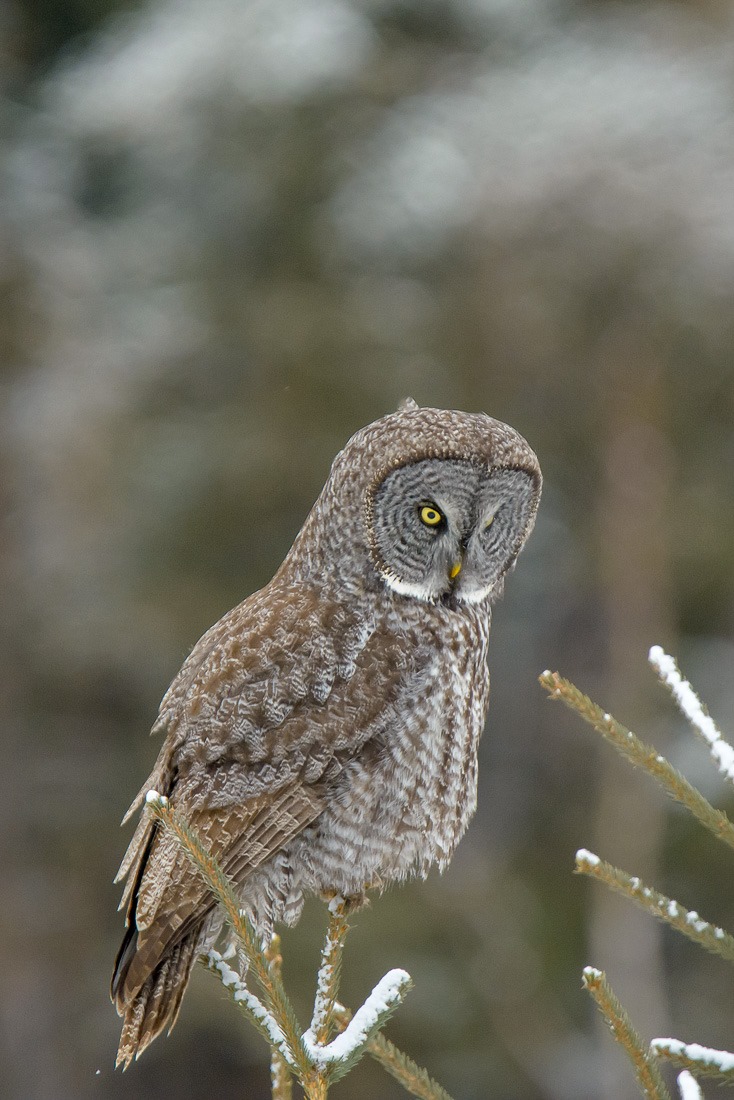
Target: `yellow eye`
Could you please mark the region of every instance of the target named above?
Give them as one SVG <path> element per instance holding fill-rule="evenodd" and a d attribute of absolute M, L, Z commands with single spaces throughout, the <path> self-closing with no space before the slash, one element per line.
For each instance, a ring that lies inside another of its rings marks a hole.
<path fill-rule="evenodd" d="M 420 508 L 420 518 L 423 523 L 430 527 L 436 527 L 442 522 L 444 517 L 438 509 L 430 505 L 426 505 Z"/>

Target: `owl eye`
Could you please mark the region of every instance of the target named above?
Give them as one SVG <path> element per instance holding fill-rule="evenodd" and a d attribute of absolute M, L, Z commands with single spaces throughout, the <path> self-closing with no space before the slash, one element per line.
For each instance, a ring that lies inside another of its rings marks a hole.
<path fill-rule="evenodd" d="M 444 522 L 444 516 L 434 505 L 424 505 L 420 507 L 419 515 L 421 520 L 426 526 L 436 528 Z"/>

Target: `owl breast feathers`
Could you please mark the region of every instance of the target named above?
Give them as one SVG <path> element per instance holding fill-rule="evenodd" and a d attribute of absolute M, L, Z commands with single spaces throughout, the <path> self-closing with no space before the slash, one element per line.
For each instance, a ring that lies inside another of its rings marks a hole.
<path fill-rule="evenodd" d="M 491 605 L 532 528 L 542 485 L 537 459 L 525 441 L 511 428 L 485 415 L 419 408 L 412 402 L 356 433 L 336 458 L 324 488 L 274 579 L 215 624 L 198 642 L 164 697 L 153 731 L 165 736 L 156 764 L 125 818 L 139 809 L 149 788 L 167 795 L 237 885 L 243 905 L 264 936 L 277 921 L 295 923 L 307 895 L 325 892 L 357 897 L 366 889 L 446 866 L 476 806 L 477 745 L 485 721 L 489 690 L 487 655 Z M 117 876 L 125 884 L 126 932 L 115 966 L 111 995 L 124 1021 L 117 1062 L 127 1066 L 165 1027 L 173 1027 L 194 961 L 217 940 L 223 922 L 211 895 L 169 834 L 161 833 L 145 808 Z"/>

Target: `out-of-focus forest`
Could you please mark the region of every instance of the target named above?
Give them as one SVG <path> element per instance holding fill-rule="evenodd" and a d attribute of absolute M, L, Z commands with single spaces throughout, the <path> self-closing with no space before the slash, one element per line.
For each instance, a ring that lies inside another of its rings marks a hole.
<path fill-rule="evenodd" d="M 632 1100 L 635 1083 L 581 988 L 582 965 L 602 966 L 641 1030 L 731 1048 L 734 985 L 718 963 L 571 871 L 576 848 L 588 846 L 726 927 L 734 923 L 731 857 L 537 686 L 542 669 L 557 668 L 665 752 L 720 806 L 734 806 L 645 663 L 652 642 L 674 652 L 725 731 L 734 729 L 734 7 L 726 0 L 621 3 L 592 0 L 6 0 L 0 11 L 0 320 L 1 373 L 0 696 L 3 736 L 0 809 L 0 1094 L 13 1100 L 212 1100 L 268 1096 L 266 1052 L 207 973 L 196 973 L 177 1027 L 124 1076 L 112 1070 L 120 1025 L 108 998 L 109 973 L 123 925 L 112 880 L 130 833 L 117 825 L 158 751 L 146 735 L 168 682 L 204 628 L 274 573 L 326 476 L 331 458 L 354 430 L 412 396 L 420 403 L 488 412 L 520 429 L 540 456 L 546 484 L 538 525 L 493 619 L 490 718 L 481 749 L 480 810 L 448 873 L 386 895 L 359 916 L 346 953 L 343 998 L 356 1005 L 389 966 L 405 966 L 417 985 L 388 1030 L 460 1100 Z M 305 1018 L 325 919 L 317 902 L 285 940 L 286 976 Z M 405 1093 L 367 1061 L 333 1094 L 391 1100 Z"/>

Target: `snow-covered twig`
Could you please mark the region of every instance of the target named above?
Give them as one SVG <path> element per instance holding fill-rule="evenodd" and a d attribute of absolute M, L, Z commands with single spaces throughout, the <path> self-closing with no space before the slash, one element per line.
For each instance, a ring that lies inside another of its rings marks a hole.
<path fill-rule="evenodd" d="M 729 782 L 734 782 L 734 748 L 726 741 L 689 682 L 683 678 L 674 658 L 664 652 L 662 648 L 656 645 L 650 648 L 648 659 L 662 681 L 668 688 L 681 711 L 696 731 L 706 742 L 719 771 Z"/>
<path fill-rule="evenodd" d="M 697 1074 L 719 1078 L 730 1082 L 734 1080 L 734 1053 L 706 1047 L 696 1043 L 688 1044 L 673 1038 L 657 1038 L 652 1040 L 651 1048 L 659 1057 L 663 1057 L 678 1067 L 694 1070 Z"/>
<path fill-rule="evenodd" d="M 319 1042 L 311 1029 L 303 1036 L 281 981 L 279 944 L 276 937 L 267 951 L 262 950 L 257 933 L 240 905 L 233 886 L 220 866 L 165 797 L 151 790 L 145 798 L 150 811 L 176 838 L 224 910 L 224 914 L 262 990 L 262 1000 L 252 992 L 222 954 L 211 950 L 206 960 L 271 1048 L 271 1076 L 274 1100 L 288 1100 L 291 1094 L 290 1071 L 298 1078 L 307 1100 L 325 1100 L 330 1084 L 346 1074 L 367 1049 L 406 1089 L 422 1100 L 451 1100 L 450 1096 L 419 1067 L 378 1033 L 413 984 L 405 970 L 391 970 L 377 985 L 349 1023 L 349 1012 L 335 1001 L 342 947 L 347 928 L 346 919 L 347 902 L 335 898 L 330 906 L 330 929 L 323 957 L 326 973 L 320 974 L 314 1017 L 319 1034 L 327 1038 L 332 1026 L 345 1028 L 330 1042 Z"/>
<path fill-rule="evenodd" d="M 697 912 L 687 910 L 677 902 L 645 884 L 637 877 L 631 876 L 585 849 L 580 849 L 576 854 L 575 872 L 589 875 L 628 897 L 650 913 L 708 950 L 734 964 L 734 938 L 722 929 L 701 919 Z"/>
<path fill-rule="evenodd" d="M 317 985 L 310 1031 L 315 1043 L 324 1046 L 328 1041 L 332 1030 L 334 1009 L 338 995 L 343 947 L 349 926 L 347 920 L 347 904 L 344 898 L 336 896 L 328 903 L 329 922 L 317 978 Z"/>
<path fill-rule="evenodd" d="M 669 796 L 682 804 L 707 828 L 717 837 L 734 849 L 734 825 L 723 812 L 713 807 L 697 789 L 661 755 L 652 747 L 644 743 L 633 733 L 625 728 L 611 715 L 605 712 L 588 698 L 573 684 L 556 673 L 547 671 L 539 677 L 540 684 L 549 692 L 551 698 L 562 700 L 570 709 L 574 710 L 617 748 L 620 753 L 634 765 L 642 768 L 660 783 Z"/>
<path fill-rule="evenodd" d="M 294 1064 L 283 1033 L 273 1016 L 266 1008 L 257 996 L 248 989 L 245 983 L 218 951 L 212 949 L 207 953 L 206 960 L 208 968 L 217 973 L 224 987 L 232 990 L 233 1000 L 244 1009 L 250 1020 L 261 1033 L 271 1047 L 275 1049 L 290 1066 Z"/>
<path fill-rule="evenodd" d="M 607 981 L 604 973 L 588 965 L 583 971 L 584 986 L 591 994 L 616 1039 L 624 1049 L 633 1065 L 643 1095 L 650 1100 L 671 1100 L 662 1078 L 659 1067 L 654 1056 L 650 1050 L 646 1050 L 642 1041 L 633 1026 L 626 1012 L 614 994 Z"/>
<path fill-rule="evenodd" d="M 318 1044 L 310 1028 L 303 1036 L 303 1042 L 314 1064 L 331 1068 L 331 1080 L 337 1080 L 358 1061 L 374 1034 L 381 1029 L 412 987 L 412 980 L 407 972 L 401 969 L 393 969 L 378 982 L 362 1006 L 358 1009 L 345 1029 L 326 1045 Z"/>

